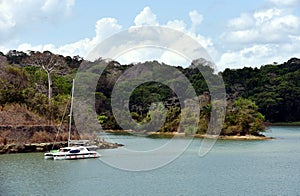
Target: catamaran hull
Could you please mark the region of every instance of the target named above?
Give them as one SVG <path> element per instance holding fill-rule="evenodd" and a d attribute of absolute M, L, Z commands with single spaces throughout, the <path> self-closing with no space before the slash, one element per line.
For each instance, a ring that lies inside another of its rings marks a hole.
<path fill-rule="evenodd" d="M 53 154 L 45 154 L 44 157 L 44 159 L 53 159 L 53 157 L 54 159 Z"/>
<path fill-rule="evenodd" d="M 62 160 L 81 159 L 95 158 L 99 158 L 101 155 L 96 151 L 89 150 L 89 146 L 78 146 L 76 147 L 67 147 L 61 148 L 58 150 L 54 150 L 50 152 L 44 154 L 44 158 L 47 159 Z"/>
<path fill-rule="evenodd" d="M 58 153 L 58 150 L 51 150 L 51 151 L 44 154 L 44 159 L 54 159 L 54 155 Z"/>
<path fill-rule="evenodd" d="M 83 159 L 94 158 L 98 158 L 101 156 L 97 153 L 90 153 L 88 154 L 68 154 L 54 155 L 53 158 L 55 160 L 68 160 Z"/>

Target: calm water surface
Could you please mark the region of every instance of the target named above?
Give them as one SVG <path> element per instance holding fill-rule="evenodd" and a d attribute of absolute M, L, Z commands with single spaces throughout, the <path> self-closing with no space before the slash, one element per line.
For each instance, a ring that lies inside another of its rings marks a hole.
<path fill-rule="evenodd" d="M 144 172 L 130 172 L 114 168 L 97 159 L 69 161 L 63 161 L 43 160 L 43 153 L 0 155 L 0 195 L 300 195 L 300 127 L 271 127 L 266 135 L 275 137 L 278 139 L 267 141 L 218 141 L 210 153 L 203 157 L 197 155 L 201 141 L 200 139 L 195 139 L 185 153 L 173 162 L 161 168 Z M 146 148 L 165 143 L 168 139 L 154 139 L 131 136 L 110 136 L 117 142 L 125 144 L 127 148 L 136 149 Z M 117 149 L 112 150 L 100 150 L 99 152 L 104 156 L 100 159 L 117 159 L 130 162 L 138 157 L 127 156 Z M 156 157 L 167 156 L 164 154 L 157 154 Z"/>

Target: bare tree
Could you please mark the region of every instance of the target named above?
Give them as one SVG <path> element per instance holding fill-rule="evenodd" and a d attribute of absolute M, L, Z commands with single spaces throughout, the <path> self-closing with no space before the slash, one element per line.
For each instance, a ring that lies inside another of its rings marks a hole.
<path fill-rule="evenodd" d="M 51 77 L 52 73 L 62 74 L 66 68 L 66 63 L 64 57 L 59 55 L 54 54 L 48 51 L 41 52 L 37 52 L 31 51 L 29 57 L 27 58 L 25 63 L 28 65 L 39 67 L 43 69 L 47 74 L 48 82 L 48 91 L 49 105 L 51 105 L 52 91 L 53 84 L 52 79 Z"/>

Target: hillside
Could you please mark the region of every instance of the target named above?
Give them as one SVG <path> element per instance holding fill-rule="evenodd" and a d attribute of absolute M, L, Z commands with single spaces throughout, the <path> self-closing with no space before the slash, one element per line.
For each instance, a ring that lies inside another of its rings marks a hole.
<path fill-rule="evenodd" d="M 211 110 L 210 93 L 202 74 L 218 78 L 222 76 L 225 84 L 227 96 L 227 109 L 225 122 L 220 134 L 229 135 L 259 134 L 264 129 L 262 124 L 264 120 L 272 122 L 279 122 L 300 121 L 300 82 L 300 59 L 293 58 L 282 64 L 265 65 L 260 68 L 246 68 L 235 70 L 227 69 L 217 75 L 210 67 L 205 65 L 209 62 L 196 60 L 192 62 L 205 62 L 201 64 L 191 64 L 189 68 L 175 67 L 179 72 L 185 75 L 192 84 L 200 101 L 200 123 L 198 127 L 190 127 L 181 131 L 188 132 L 194 132 L 202 134 L 207 131 Z M 59 122 L 65 112 L 68 112 L 70 102 L 71 80 L 75 77 L 77 70 L 81 63 L 86 61 L 77 56 L 71 57 L 54 54 L 48 51 L 42 53 L 33 51 L 26 53 L 19 51 L 11 51 L 6 54 L 0 53 L 0 108 L 12 108 L 3 110 L 0 114 L 1 124 L 39 124 L 48 123 L 49 119 L 53 122 Z M 162 115 L 160 110 L 161 106 L 152 104 L 161 101 L 167 109 L 166 121 L 161 128 L 160 132 L 172 132 L 178 129 L 182 113 L 189 113 L 180 107 L 179 98 L 168 86 L 157 82 L 148 82 L 137 86 L 130 96 L 129 107 L 131 117 L 142 125 L 150 121 L 153 115 Z M 112 90 L 117 80 L 128 70 L 134 67 L 134 64 L 124 65 L 112 60 L 104 70 L 98 81 L 96 91 L 92 93 L 96 100 L 95 105 L 99 123 L 106 129 L 122 129 L 112 114 L 111 101 Z M 157 70 L 151 70 L 162 78 L 166 76 L 165 71 L 171 66 L 155 61 L 140 63 L 139 69 L 127 76 L 131 83 L 139 82 L 134 80 L 135 76 L 147 77 L 147 72 L 156 66 Z M 172 84 L 183 79 L 177 76 L 169 79 L 165 83 Z M 189 95 L 192 89 L 179 86 L 183 94 Z M 121 91 L 127 93 L 126 84 Z M 20 120 L 14 121 L 13 116 Z M 96 64 L 104 60 L 99 59 Z M 153 106 L 155 110 L 148 110 Z M 142 126 L 137 128 L 148 129 Z M 96 69 L 91 71 L 95 73 Z"/>
<path fill-rule="evenodd" d="M 289 122 L 300 121 L 300 59 L 292 58 L 283 64 L 264 65 L 260 68 L 246 68 L 235 70 L 226 69 L 222 74 L 226 87 L 226 91 L 230 98 L 231 99 L 235 99 L 238 97 L 242 97 L 253 100 L 258 106 L 260 111 L 265 117 L 267 121 L 274 122 Z"/>
<path fill-rule="evenodd" d="M 43 125 L 47 125 L 51 122 L 44 117 L 43 117 L 31 111 L 30 111 L 25 107 L 18 104 L 10 104 L 12 105 L 8 105 L 0 106 L 0 125 L 3 126 L 28 126 Z"/>

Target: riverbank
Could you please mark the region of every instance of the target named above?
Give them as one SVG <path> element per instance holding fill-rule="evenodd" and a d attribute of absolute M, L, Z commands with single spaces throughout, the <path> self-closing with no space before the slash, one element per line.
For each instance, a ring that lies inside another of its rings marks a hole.
<path fill-rule="evenodd" d="M 203 138 L 211 139 L 230 140 L 268 140 L 275 139 L 272 137 L 267 137 L 263 135 L 257 135 L 259 136 L 253 135 L 246 135 L 242 136 L 236 135 L 231 136 L 217 135 L 196 134 L 192 135 L 183 133 L 173 132 L 138 132 L 131 130 L 105 130 L 105 132 L 114 134 L 129 135 L 127 134 L 136 135 L 143 135 L 152 138 L 174 138 L 172 137 L 181 138 L 200 138 L 205 139 Z"/>
<path fill-rule="evenodd" d="M 300 126 L 300 122 L 276 122 L 274 123 L 268 123 L 267 126 Z"/>
<path fill-rule="evenodd" d="M 22 125 L 18 126 L 6 125 L 0 125 L 0 154 L 13 153 L 39 152 L 44 152 L 48 151 L 52 149 L 58 149 L 61 147 L 66 147 L 68 139 L 68 131 L 67 126 L 63 126 L 35 125 Z M 119 147 L 124 145 L 123 144 L 119 144 L 107 142 L 96 134 L 83 134 L 79 135 L 76 129 L 72 128 L 72 134 L 71 136 L 72 140 L 80 140 L 85 139 L 88 141 L 87 145 L 96 145 L 100 149 L 110 149 Z"/>
<path fill-rule="evenodd" d="M 58 149 L 62 147 L 66 147 L 68 142 L 64 141 L 63 142 L 51 143 L 50 142 L 44 143 L 13 143 L 4 145 L 0 145 L 0 154 L 23 153 L 36 152 L 45 152 L 49 151 L 53 149 Z M 102 140 L 97 141 L 95 140 L 91 142 L 90 141 L 89 145 L 95 145 L 100 149 L 112 149 L 124 146 L 123 144 L 113 143 L 107 142 Z"/>

